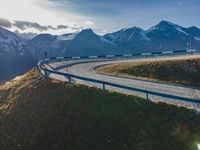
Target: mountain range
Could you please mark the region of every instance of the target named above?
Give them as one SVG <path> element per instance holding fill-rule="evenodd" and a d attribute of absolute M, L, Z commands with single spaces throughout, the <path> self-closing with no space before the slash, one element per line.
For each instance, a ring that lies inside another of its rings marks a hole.
<path fill-rule="evenodd" d="M 162 21 L 154 26 L 146 30 L 136 27 L 129 28 L 120 30 L 116 32 L 106 34 L 102 36 L 95 33 L 90 29 L 86 29 L 79 32 L 73 33 L 69 33 L 62 35 L 40 34 L 31 39 L 27 39 L 22 36 L 16 34 L 0 26 L 0 82 L 11 78 L 16 75 L 20 74 L 30 69 L 36 64 L 38 60 L 43 58 L 44 52 L 47 52 L 49 57 L 54 56 L 84 56 L 93 55 L 116 54 L 122 54 L 144 52 L 176 50 L 188 49 L 191 43 L 193 49 L 200 50 L 200 29 L 194 26 L 187 28 L 178 25 L 167 21 Z"/>

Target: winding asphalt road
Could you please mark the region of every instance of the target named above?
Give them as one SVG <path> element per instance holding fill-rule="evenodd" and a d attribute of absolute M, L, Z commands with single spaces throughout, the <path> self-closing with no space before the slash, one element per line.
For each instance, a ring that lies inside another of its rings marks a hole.
<path fill-rule="evenodd" d="M 98 59 L 88 60 L 66 61 L 62 61 L 58 62 L 58 61 L 51 62 L 47 64 L 46 65 L 47 68 L 61 72 L 68 72 L 71 74 L 77 75 L 90 78 L 101 80 L 128 86 L 133 87 L 139 88 L 152 91 L 163 93 L 195 99 L 200 100 L 200 90 L 188 87 L 172 84 L 168 84 L 156 82 L 147 81 L 143 80 L 133 79 L 118 77 L 105 75 L 96 73 L 94 69 L 95 68 L 102 65 L 115 63 L 132 62 L 150 61 L 153 60 L 165 60 L 180 59 L 192 57 L 192 58 L 196 58 L 196 57 L 200 58 L 200 55 L 188 55 L 184 56 L 166 57 L 143 58 L 139 58 L 119 59 L 104 59 L 100 60 Z M 157 97 L 153 96 L 148 97 L 153 101 L 158 101 L 156 100 L 164 101 L 168 103 L 172 103 L 178 105 L 182 105 L 198 109 L 200 108 L 200 106 L 180 101 L 176 101 L 164 98 Z M 111 87 L 106 87 L 109 89 L 116 90 L 118 91 L 136 95 L 138 96 L 145 97 L 146 95 L 136 92 L 119 89 Z M 75 82 L 80 82 L 84 84 L 100 87 L 102 87 L 102 85 L 100 85 L 83 81 L 77 81 Z M 60 80 L 66 80 L 65 78 L 57 75 L 52 74 L 48 75 L 52 78 L 56 78 Z"/>

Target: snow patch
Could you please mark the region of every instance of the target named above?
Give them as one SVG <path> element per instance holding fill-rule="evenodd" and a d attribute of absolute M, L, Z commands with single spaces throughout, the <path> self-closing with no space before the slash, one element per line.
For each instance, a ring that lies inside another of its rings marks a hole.
<path fill-rule="evenodd" d="M 200 41 L 200 38 L 198 37 L 194 37 L 194 39 Z"/>
<path fill-rule="evenodd" d="M 142 37 L 140 38 L 143 40 L 151 41 L 151 39 L 147 37 L 145 32 L 142 32 L 140 33 Z"/>
<path fill-rule="evenodd" d="M 179 26 L 175 27 L 177 31 L 178 31 L 186 35 L 190 35 L 184 31 L 179 27 L 177 27 Z"/>
<path fill-rule="evenodd" d="M 110 41 L 106 39 L 102 36 L 101 35 L 100 40 L 103 42 L 108 43 L 116 46 L 117 45 L 112 42 L 114 41 Z"/>
<path fill-rule="evenodd" d="M 0 43 L 1 49 L 2 49 L 7 52 L 12 51 L 16 51 L 17 48 L 21 48 L 19 47 L 23 45 L 24 43 L 25 45 L 25 40 L 19 37 L 13 33 L 6 29 L 2 27 L 0 27 Z"/>
<path fill-rule="evenodd" d="M 150 32 L 158 29 L 158 27 L 156 26 L 154 26 L 145 31 L 145 33 L 149 33 Z"/>
<path fill-rule="evenodd" d="M 134 33 L 133 31 L 129 37 L 128 36 L 128 41 L 133 37 Z"/>
<path fill-rule="evenodd" d="M 70 34 L 65 36 L 63 35 L 64 36 L 59 36 L 58 35 L 57 40 L 62 40 L 64 41 L 67 40 L 65 41 L 69 40 L 73 40 L 76 36 L 78 34 Z"/>
<path fill-rule="evenodd" d="M 108 36 L 113 40 L 111 41 L 115 41 L 118 37 L 112 34 L 111 34 L 109 35 Z"/>

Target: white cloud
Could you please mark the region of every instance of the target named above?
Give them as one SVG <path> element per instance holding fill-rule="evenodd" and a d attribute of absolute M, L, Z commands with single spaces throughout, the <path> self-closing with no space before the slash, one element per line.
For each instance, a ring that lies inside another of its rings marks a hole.
<path fill-rule="evenodd" d="M 78 20 L 79 20 L 83 19 L 76 15 L 71 13 L 60 11 L 59 9 L 55 9 L 53 4 L 51 1 L 43 0 L 0 0 L 0 18 L 5 18 L 9 20 L 13 25 L 10 29 L 12 31 L 17 31 L 21 33 L 30 33 L 28 32 L 35 33 L 45 33 L 58 34 L 62 34 L 72 32 L 76 32 L 78 28 L 82 28 L 77 24 L 76 20 L 74 23 L 73 19 Z M 58 25 L 65 25 L 70 27 L 65 29 L 55 30 L 49 29 L 45 31 L 40 31 L 35 28 L 29 27 L 28 28 L 24 30 L 18 28 L 13 24 L 15 24 L 15 20 L 31 22 L 36 22 L 43 26 L 47 26 L 50 25 L 54 27 Z M 84 22 L 83 20 L 81 21 Z"/>
<path fill-rule="evenodd" d="M 72 22 L 67 22 L 66 18 L 58 13 L 56 13 L 46 6 L 44 6 L 49 4 L 50 3 L 45 3 L 45 5 L 41 2 L 44 2 L 45 1 L 37 0 L 0 0 L 0 17 L 9 19 L 10 21 L 17 20 L 29 21 L 33 22 L 37 22 L 43 25 L 47 25 L 52 24 L 50 25 L 64 24 L 71 25 L 74 23 Z"/>
<path fill-rule="evenodd" d="M 86 21 L 84 22 L 85 26 L 90 27 L 94 25 L 94 22 L 90 21 Z"/>

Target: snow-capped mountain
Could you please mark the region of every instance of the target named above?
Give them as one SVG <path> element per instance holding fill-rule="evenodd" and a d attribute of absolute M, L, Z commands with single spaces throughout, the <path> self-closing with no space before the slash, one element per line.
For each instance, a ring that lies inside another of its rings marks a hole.
<path fill-rule="evenodd" d="M 160 23 L 155 26 L 154 26 L 147 30 L 144 30 L 140 28 L 135 27 L 127 29 L 125 29 L 112 33 L 104 35 L 104 37 L 108 40 L 113 42 L 123 49 L 128 49 L 131 53 L 138 52 L 144 52 L 157 51 L 172 50 L 176 50 L 185 49 L 189 48 L 189 43 L 191 39 L 192 46 L 193 48 L 200 49 L 200 30 L 196 27 L 185 28 L 170 22 L 165 21 L 161 21 Z"/>
<path fill-rule="evenodd" d="M 49 52 L 53 52 L 52 51 L 54 48 L 54 41 L 58 40 L 57 39 L 57 36 L 54 36 L 50 34 L 41 34 L 35 37 L 27 43 L 26 47 L 24 48 L 32 54 L 32 56 L 36 62 L 41 59 L 44 58 L 44 52 L 48 51 L 48 53 L 50 54 Z"/>
<path fill-rule="evenodd" d="M 136 27 L 125 29 L 120 30 L 116 32 L 107 34 L 103 36 L 98 35 L 94 33 L 91 29 L 86 29 L 79 32 L 61 35 L 62 36 L 55 36 L 48 34 L 42 34 L 37 36 L 30 41 L 27 49 L 34 53 L 37 58 L 42 58 L 46 50 L 50 56 L 63 56 L 92 55 L 115 54 L 133 53 L 157 51 L 176 50 L 188 49 L 190 40 L 192 44 L 192 48 L 200 49 L 200 30 L 196 27 L 185 28 L 167 21 L 162 21 L 155 26 L 154 26 L 147 30 Z"/>
<path fill-rule="evenodd" d="M 136 27 L 132 27 L 134 28 L 123 29 L 119 31 L 112 33 L 104 35 L 104 38 L 111 42 L 112 42 L 122 49 L 127 53 L 127 52 L 131 52 L 130 50 L 134 48 L 140 51 L 140 45 L 141 43 L 145 43 L 150 41 L 150 38 L 147 37 L 144 30 L 140 28 Z"/>
<path fill-rule="evenodd" d="M 11 51 L 22 50 L 22 46 L 24 45 L 26 41 L 23 39 L 19 37 L 15 34 L 9 31 L 4 28 L 0 27 L 0 46 L 1 52 L 5 51 L 6 52 Z"/>
<path fill-rule="evenodd" d="M 132 27 L 134 28 L 123 29 L 119 31 L 109 34 L 104 35 L 104 37 L 108 40 L 119 44 L 120 43 L 126 43 L 131 41 L 132 40 L 142 40 L 146 41 L 145 40 L 149 41 L 150 39 L 145 35 L 145 31 L 143 29 L 136 27 Z"/>
<path fill-rule="evenodd" d="M 59 48 L 58 48 L 62 54 L 67 55 L 83 55 L 81 56 L 88 55 L 96 55 L 111 54 L 115 54 L 120 52 L 117 46 L 103 37 L 96 34 L 90 29 L 85 29 L 87 30 L 83 30 L 75 35 L 72 39 L 63 41 L 60 44 Z"/>
<path fill-rule="evenodd" d="M 49 56 L 80 56 L 93 55 L 114 54 L 120 53 L 120 52 L 117 46 L 103 37 L 96 34 L 90 29 L 85 29 L 80 32 L 62 35 L 60 36 L 54 36 L 49 34 L 45 34 L 39 35 L 32 39 L 28 44 L 26 48 L 35 54 L 33 55 L 38 57 L 36 58 L 43 58 L 45 50 L 47 52 Z"/>
<path fill-rule="evenodd" d="M 19 37 L 13 33 L 1 27 L 0 28 L 0 71 L 0 82 L 6 79 L 8 79 L 14 76 L 24 72 L 31 68 L 33 65 L 32 57 L 29 52 L 25 51 L 24 47 L 27 41 Z"/>

